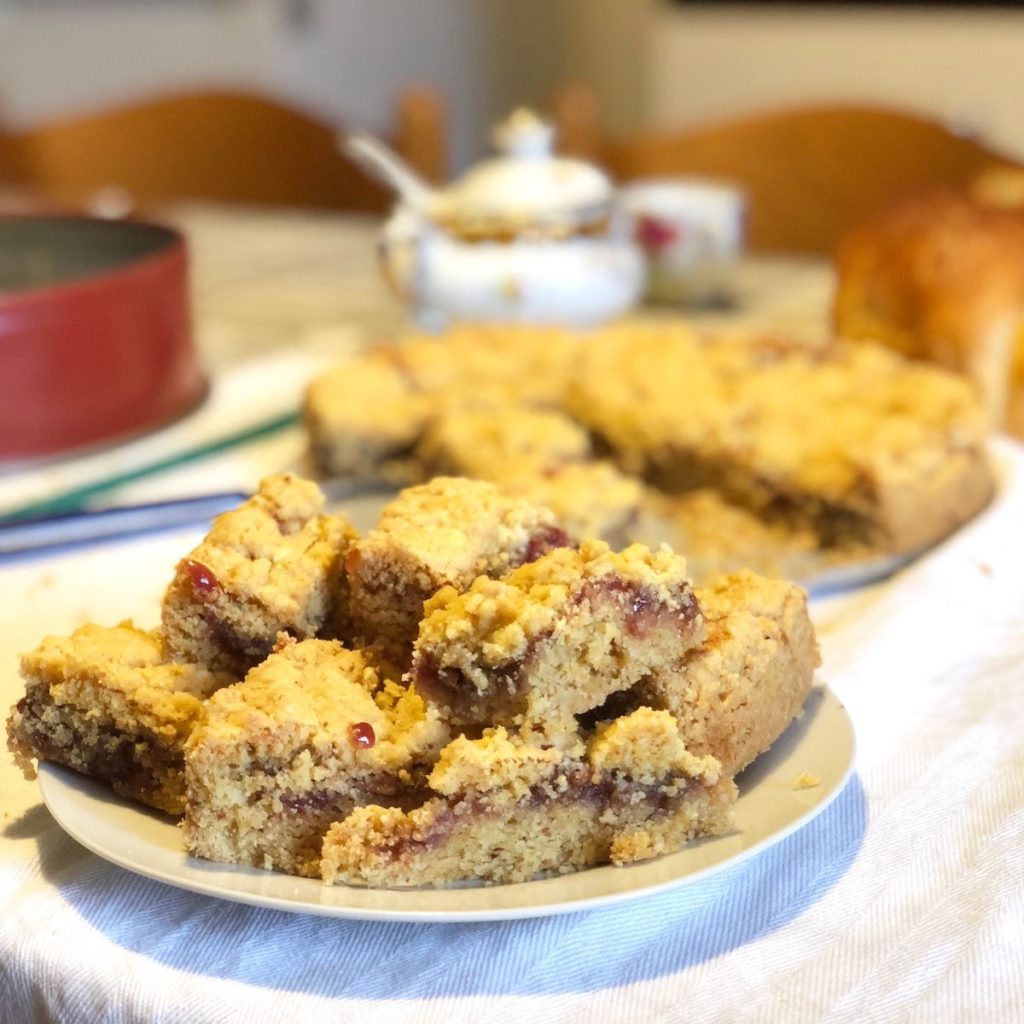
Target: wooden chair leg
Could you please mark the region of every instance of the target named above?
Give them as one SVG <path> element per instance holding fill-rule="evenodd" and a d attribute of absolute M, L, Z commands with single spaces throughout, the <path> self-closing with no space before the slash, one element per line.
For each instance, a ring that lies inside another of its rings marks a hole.
<path fill-rule="evenodd" d="M 401 96 L 396 113 L 397 121 L 395 144 L 400 154 L 431 183 L 442 183 L 448 176 L 447 113 L 443 99 L 435 90 L 425 87 L 410 88 Z"/>
<path fill-rule="evenodd" d="M 556 131 L 556 144 L 558 151 L 564 155 L 592 161 L 599 159 L 601 150 L 601 113 L 599 101 L 594 91 L 586 85 L 571 83 L 563 86 L 556 91 L 551 101 L 551 115 Z"/>

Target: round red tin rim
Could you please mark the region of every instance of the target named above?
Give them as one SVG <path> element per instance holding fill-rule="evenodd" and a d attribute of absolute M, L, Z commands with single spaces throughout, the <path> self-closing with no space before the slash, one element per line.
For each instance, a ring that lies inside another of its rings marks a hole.
<path fill-rule="evenodd" d="M 0 252 L 10 259 L 31 257 L 35 238 L 40 256 L 78 254 L 56 279 L 36 285 L 22 281 L 14 290 L 0 291 L 0 380 L 6 393 L 0 404 L 0 461 L 11 463 L 69 454 L 85 448 L 110 443 L 162 426 L 186 413 L 203 399 L 207 387 L 193 343 L 188 286 L 188 263 L 184 238 L 172 228 L 141 221 L 108 221 L 84 216 L 0 216 Z"/>

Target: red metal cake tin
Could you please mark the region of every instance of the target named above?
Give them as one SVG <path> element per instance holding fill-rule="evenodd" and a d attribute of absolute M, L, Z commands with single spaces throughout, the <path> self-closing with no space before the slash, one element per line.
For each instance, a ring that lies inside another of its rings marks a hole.
<path fill-rule="evenodd" d="M 149 223 L 70 216 L 0 216 L 0 462 L 9 463 L 50 457 L 117 440 L 157 427 L 187 412 L 201 400 L 207 388 L 192 340 L 185 242 L 175 230 Z"/>

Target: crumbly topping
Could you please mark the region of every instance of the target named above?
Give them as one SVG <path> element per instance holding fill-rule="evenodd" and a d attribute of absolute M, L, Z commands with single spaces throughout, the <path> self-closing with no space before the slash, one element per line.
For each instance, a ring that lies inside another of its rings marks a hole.
<path fill-rule="evenodd" d="M 374 702 L 373 693 L 380 679 L 360 652 L 347 650 L 337 641 L 308 640 L 285 646 L 248 673 L 244 681 L 219 693 L 210 703 L 210 731 L 248 732 L 256 721 L 301 725 L 319 732 L 336 733 L 352 722 L 365 721 L 382 730 L 388 729 L 388 717 Z"/>
<path fill-rule="evenodd" d="M 81 627 L 69 637 L 46 637 L 37 648 L 21 658 L 21 672 L 26 681 L 44 686 L 54 703 L 93 707 L 98 714 L 101 710 L 121 723 L 131 717 L 159 732 L 185 731 L 199 712 L 201 702 L 215 691 L 232 681 L 230 676 L 194 664 L 175 664 L 168 661 L 159 631 L 143 631 L 127 621 L 113 628 L 89 624 Z"/>
<path fill-rule="evenodd" d="M 522 655 L 532 639 L 551 630 L 562 615 L 570 592 L 603 579 L 635 582 L 648 587 L 657 598 L 670 603 L 687 580 L 685 560 L 665 546 L 655 551 L 637 544 L 616 553 L 604 542 L 592 540 L 583 542 L 579 549 L 561 548 L 516 569 L 502 579 L 477 578 L 464 594 L 451 587 L 442 588 L 425 605 L 417 646 L 423 648 L 474 639 L 484 662 L 495 664 Z"/>
<path fill-rule="evenodd" d="M 563 758 L 563 752 L 552 747 L 544 748 L 529 745 L 513 739 L 504 728 L 488 729 L 480 740 L 472 740 L 460 735 L 444 749 L 428 780 L 432 790 L 448 796 L 463 792 L 486 792 L 500 788 L 508 790 L 516 800 L 525 796 L 533 786 L 552 777 Z"/>
<path fill-rule="evenodd" d="M 492 572 L 515 563 L 538 531 L 555 524 L 553 513 L 524 499 L 506 494 L 490 483 L 459 478 L 439 477 L 424 485 L 408 488 L 384 509 L 376 526 L 358 542 L 350 559 L 350 568 L 357 572 L 360 562 L 378 559 L 390 560 L 396 551 L 403 553 L 433 577 L 426 584 Z"/>
<path fill-rule="evenodd" d="M 609 541 L 619 541 L 640 513 L 645 499 L 645 488 L 639 480 L 620 471 L 612 463 L 601 460 L 570 462 L 542 468 L 532 465 L 501 463 L 493 464 L 485 476 L 494 480 L 504 489 L 550 509 L 562 527 L 571 535 L 578 538 L 595 537 Z"/>
<path fill-rule="evenodd" d="M 498 404 L 458 408 L 438 414 L 428 426 L 418 449 L 419 457 L 436 472 L 456 473 L 486 479 L 494 479 L 496 469 L 507 466 L 543 468 L 586 457 L 591 450 L 588 432 L 564 414 L 553 410 L 529 408 L 508 401 Z"/>
<path fill-rule="evenodd" d="M 416 754 L 447 739 L 447 732 L 436 716 L 415 694 L 404 695 L 393 692 L 379 703 L 374 697 L 382 680 L 361 652 L 346 649 L 338 641 L 306 640 L 281 648 L 248 673 L 242 682 L 218 692 L 209 702 L 207 722 L 193 739 L 192 747 L 213 742 L 236 746 L 242 738 L 265 757 L 289 757 L 303 746 L 313 750 L 339 750 L 345 760 L 354 760 L 357 751 L 363 761 L 389 767 L 405 763 Z M 369 725 L 374 741 L 363 750 L 353 742 L 349 731 L 356 725 Z"/>
<path fill-rule="evenodd" d="M 510 325 L 465 324 L 453 327 L 440 337 L 410 336 L 396 346 L 395 357 L 421 391 L 438 395 L 442 401 L 437 407 L 485 391 L 517 395 L 524 404 L 539 406 L 560 405 L 573 362 L 583 342 L 570 331 L 556 328 Z"/>
<path fill-rule="evenodd" d="M 76 676 L 104 677 L 111 687 L 126 690 L 137 687 L 140 669 L 150 669 L 163 665 L 164 659 L 161 639 L 158 633 L 137 628 L 129 620 L 114 627 L 87 624 L 75 630 L 70 637 L 46 636 L 36 649 L 21 658 L 22 675 L 53 677 Z"/>
<path fill-rule="evenodd" d="M 263 479 L 256 494 L 237 508 L 217 517 L 204 541 L 189 554 L 187 560 L 205 566 L 213 573 L 220 588 L 241 599 L 252 598 L 287 622 L 301 616 L 311 588 L 325 574 L 331 572 L 346 548 L 358 535 L 345 518 L 320 514 L 325 500 L 316 484 L 288 473 Z"/>
<path fill-rule="evenodd" d="M 802 613 L 806 608 L 806 592 L 788 581 L 767 579 L 748 570 L 739 570 L 718 577 L 696 591 L 708 626 L 734 620 L 739 616 L 756 620 L 772 620 L 778 617 L 782 608 L 792 605 L 797 613 Z"/>
<path fill-rule="evenodd" d="M 581 353 L 579 372 L 570 388 L 569 407 L 578 418 L 608 439 L 624 459 L 639 469 L 671 452 L 688 451 L 721 471 L 746 474 L 746 487 L 758 485 L 811 494 L 870 512 L 873 508 L 873 481 L 918 473 L 956 447 L 978 442 L 982 425 L 977 403 L 964 382 L 936 368 L 908 362 L 881 347 L 839 343 L 820 349 L 780 345 L 777 339 L 738 336 L 710 341 L 682 328 L 633 328 L 603 335 Z"/>
<path fill-rule="evenodd" d="M 713 756 L 696 757 L 687 751 L 680 737 L 676 720 L 669 712 L 642 707 L 632 713 L 607 723 L 598 729 L 588 748 L 588 760 L 597 774 L 623 774 L 643 783 L 652 783 L 674 774 L 679 774 L 700 780 L 709 785 L 716 783 L 721 775 L 721 765 Z"/>
<path fill-rule="evenodd" d="M 397 735 L 401 735 L 408 747 L 424 753 L 437 752 L 450 738 L 450 729 L 444 724 L 437 708 L 427 703 L 413 686 L 406 686 L 387 679 L 374 694 L 375 702 L 388 716 Z"/>
<path fill-rule="evenodd" d="M 113 627 L 88 625 L 80 627 L 69 637 L 45 637 L 40 645 L 21 659 L 23 676 L 49 680 L 55 685 L 74 680 L 88 681 L 124 693 L 152 692 L 185 693 L 202 700 L 231 678 L 220 672 L 211 672 L 202 666 L 172 664 L 167 658 L 159 630 L 139 630 L 129 622 Z"/>

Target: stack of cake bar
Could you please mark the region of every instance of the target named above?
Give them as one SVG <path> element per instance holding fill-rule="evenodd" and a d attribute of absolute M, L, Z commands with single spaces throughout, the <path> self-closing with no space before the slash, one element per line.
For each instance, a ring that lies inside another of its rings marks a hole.
<path fill-rule="evenodd" d="M 666 546 L 613 548 L 601 540 L 574 535 L 550 509 L 491 483 L 445 476 L 404 489 L 363 537 L 341 516 L 329 515 L 317 485 L 287 474 L 266 479 L 255 496 L 216 520 L 208 536 L 175 567 L 157 628 L 85 625 L 66 638 L 48 637 L 21 662 L 26 691 L 8 718 L 9 745 L 28 775 L 42 759 L 106 780 L 118 794 L 182 818 L 184 846 L 192 855 L 347 884 L 386 887 L 440 885 L 465 880 L 509 882 L 606 863 L 625 864 L 671 851 L 694 837 L 720 835 L 730 828 L 736 773 L 767 749 L 802 709 L 819 657 L 802 590 L 743 570 L 692 588 L 685 560 Z"/>

